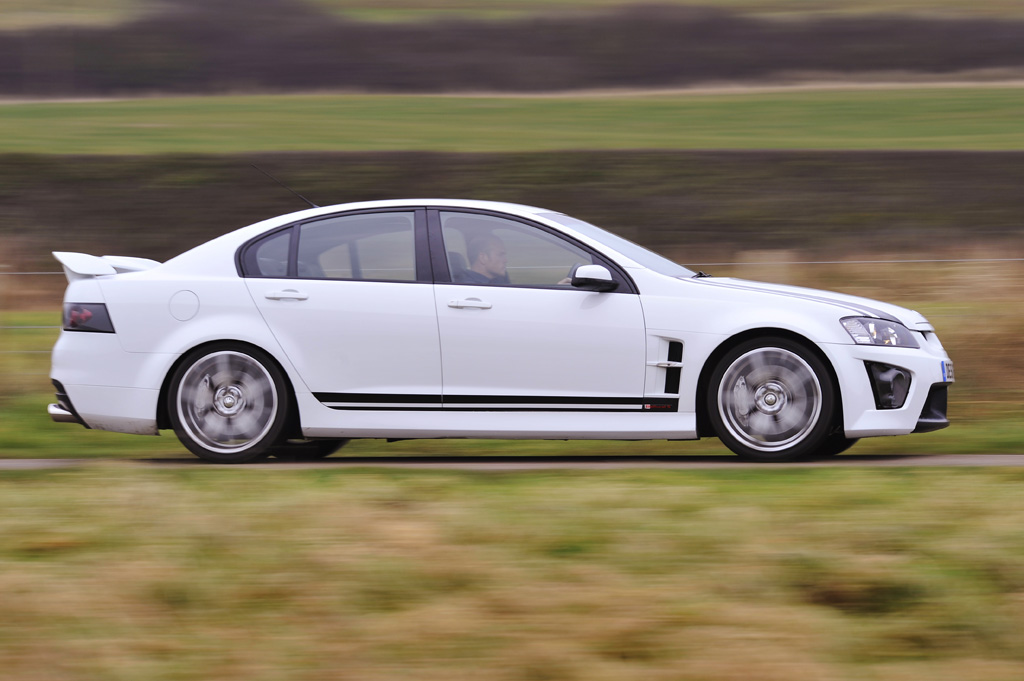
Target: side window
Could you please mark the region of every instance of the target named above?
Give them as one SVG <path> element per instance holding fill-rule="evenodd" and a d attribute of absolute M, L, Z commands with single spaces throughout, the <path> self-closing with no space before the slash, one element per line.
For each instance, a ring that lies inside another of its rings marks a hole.
<path fill-rule="evenodd" d="M 416 281 L 414 212 L 396 212 L 349 215 L 329 218 L 300 225 L 298 246 L 297 275 L 302 278 L 357 280 Z"/>
<path fill-rule="evenodd" d="M 288 261 L 292 230 L 288 229 L 266 237 L 252 245 L 246 250 L 245 261 L 245 269 L 250 276 L 256 276 L 276 278 L 285 278 L 288 273 Z"/>
<path fill-rule="evenodd" d="M 516 221 L 491 216 L 451 212 L 440 212 L 442 235 L 453 283 L 467 284 L 558 287 L 570 288 L 569 275 L 574 266 L 594 264 L 593 255 L 547 232 Z"/>

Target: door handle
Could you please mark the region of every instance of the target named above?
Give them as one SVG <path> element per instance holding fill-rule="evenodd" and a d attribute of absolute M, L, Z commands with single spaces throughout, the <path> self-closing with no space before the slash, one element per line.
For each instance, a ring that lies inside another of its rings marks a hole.
<path fill-rule="evenodd" d="M 308 299 L 308 294 L 292 289 L 287 289 L 280 291 L 273 291 L 265 293 L 265 298 L 272 300 L 304 300 Z"/>
<path fill-rule="evenodd" d="M 492 304 L 488 302 L 485 302 L 475 298 L 469 298 L 471 299 L 459 300 L 451 300 L 447 303 L 449 307 L 459 309 L 465 308 L 488 309 L 492 309 Z"/>

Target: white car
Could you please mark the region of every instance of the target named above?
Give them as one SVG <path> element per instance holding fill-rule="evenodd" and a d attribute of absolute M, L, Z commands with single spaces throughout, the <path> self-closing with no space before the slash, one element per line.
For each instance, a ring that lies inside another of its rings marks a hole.
<path fill-rule="evenodd" d="M 268 456 L 326 457 L 351 438 L 688 439 L 716 436 L 737 455 L 757 461 L 783 461 L 841 453 L 859 438 L 936 430 L 947 425 L 946 400 L 954 369 L 931 324 L 916 311 L 853 296 L 697 274 L 600 228 L 557 212 L 513 204 L 458 200 L 405 200 L 356 203 L 304 210 L 239 229 L 162 263 L 136 258 L 55 253 L 68 275 L 62 332 L 52 353 L 52 375 L 59 401 L 47 408 L 53 420 L 104 430 L 153 435 L 169 427 L 194 454 L 213 463 L 242 463 Z"/>

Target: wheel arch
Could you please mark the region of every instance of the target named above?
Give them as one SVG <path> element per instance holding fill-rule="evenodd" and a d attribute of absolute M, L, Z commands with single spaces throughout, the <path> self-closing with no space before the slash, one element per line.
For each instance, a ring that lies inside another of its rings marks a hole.
<path fill-rule="evenodd" d="M 802 335 L 786 329 L 771 327 L 761 327 L 746 330 L 728 338 L 718 345 L 705 360 L 698 379 L 695 397 L 698 437 L 716 437 L 717 435 L 711 423 L 707 405 L 710 379 L 715 369 L 724 356 L 735 347 L 747 341 L 770 336 L 783 338 L 799 345 L 820 360 L 827 369 L 835 397 L 836 404 L 833 417 L 832 429 L 841 431 L 844 427 L 843 416 L 843 402 L 837 372 L 827 355 L 812 341 Z"/>
<path fill-rule="evenodd" d="M 273 353 L 253 343 L 230 338 L 226 338 L 203 342 L 185 350 L 180 355 L 169 367 L 162 381 L 157 404 L 157 429 L 168 429 L 172 427 L 169 414 L 167 400 L 170 388 L 171 379 L 184 361 L 193 353 L 204 348 L 225 343 L 229 343 L 242 348 L 251 348 L 260 352 L 272 361 L 283 377 L 289 396 L 289 404 L 288 423 L 285 427 L 289 437 L 298 437 L 301 433 L 301 422 L 295 390 L 287 370 Z"/>

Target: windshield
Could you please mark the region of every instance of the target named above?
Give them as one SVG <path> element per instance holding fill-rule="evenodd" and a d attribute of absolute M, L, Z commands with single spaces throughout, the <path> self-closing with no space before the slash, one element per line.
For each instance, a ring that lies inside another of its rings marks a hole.
<path fill-rule="evenodd" d="M 540 216 L 571 228 L 584 235 L 606 245 L 629 258 L 644 267 L 663 275 L 677 277 L 694 277 L 694 272 L 664 257 L 610 232 L 578 219 L 559 213 L 545 213 Z"/>

